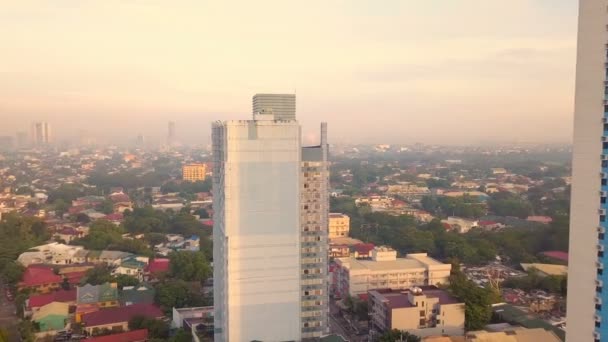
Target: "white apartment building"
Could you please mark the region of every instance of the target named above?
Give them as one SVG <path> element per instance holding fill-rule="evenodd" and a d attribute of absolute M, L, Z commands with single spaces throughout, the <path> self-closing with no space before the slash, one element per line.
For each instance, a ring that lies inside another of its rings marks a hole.
<path fill-rule="evenodd" d="M 606 218 L 608 182 L 608 87 L 607 69 L 608 33 L 608 2 L 604 0 L 579 0 L 578 38 L 575 94 L 574 125 L 570 227 L 566 341 L 608 341 L 608 285 L 608 256 L 605 251 L 607 243 L 605 234 L 608 223 Z"/>
<path fill-rule="evenodd" d="M 366 293 L 371 290 L 388 288 L 395 289 L 408 289 L 415 286 L 435 285 L 448 283 L 451 265 L 442 263 L 430 257 L 425 253 L 408 254 L 403 258 L 397 258 L 397 252 L 390 248 L 383 246 L 374 248 L 371 260 L 356 259 L 352 257 L 336 259 L 336 290 L 338 295 L 342 297 Z"/>
<path fill-rule="evenodd" d="M 265 100 L 266 96 L 255 95 L 253 120 L 240 120 L 214 123 L 212 129 L 213 148 L 214 248 L 214 309 L 215 341 L 299 341 L 306 338 L 319 337 L 328 333 L 328 250 L 327 231 L 329 206 L 326 125 L 322 125 L 320 146 L 302 147 L 300 127 L 295 118 L 295 96 L 293 105 L 294 115 L 290 114 L 290 108 L 278 108 Z"/>
<path fill-rule="evenodd" d="M 19 255 L 17 261 L 25 267 L 26 267 L 32 264 L 42 264 L 63 265 L 82 262 L 81 258 L 79 256 L 79 252 L 84 251 L 84 247 L 80 246 L 68 245 L 55 242 L 54 242 L 34 247 L 30 249 L 30 250 Z"/>
<path fill-rule="evenodd" d="M 350 228 L 350 219 L 347 215 L 340 213 L 329 213 L 329 230 L 328 234 L 330 239 L 342 237 L 348 237 Z"/>
<path fill-rule="evenodd" d="M 442 223 L 446 223 L 450 225 L 456 232 L 461 233 L 465 233 L 478 226 L 478 221 L 476 220 L 471 220 L 463 218 L 451 216 L 441 221 Z"/>

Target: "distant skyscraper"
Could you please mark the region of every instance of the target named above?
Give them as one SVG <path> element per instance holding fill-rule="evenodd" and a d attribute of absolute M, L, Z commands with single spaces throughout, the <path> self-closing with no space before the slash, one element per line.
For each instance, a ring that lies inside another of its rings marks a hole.
<path fill-rule="evenodd" d="M 573 151 L 573 165 L 571 205 L 567 311 L 566 341 L 608 341 L 608 248 L 608 241 L 606 237 L 608 200 L 608 100 L 607 64 L 608 37 L 606 30 L 608 19 L 606 12 L 608 3 L 604 0 L 580 0 L 579 5 L 578 38 L 575 95 L 575 109 Z"/>
<path fill-rule="evenodd" d="M 256 94 L 253 98 L 253 113 L 270 114 L 274 114 L 275 119 L 280 120 L 295 120 L 296 106 L 296 99 L 295 94 Z"/>
<path fill-rule="evenodd" d="M 168 133 L 167 142 L 170 146 L 174 144 L 175 142 L 175 122 L 171 121 L 168 124 Z"/>
<path fill-rule="evenodd" d="M 213 145 L 214 245 L 214 281 L 215 341 L 299 341 L 304 338 L 320 336 L 328 331 L 327 236 L 328 194 L 327 144 L 324 124 L 319 147 L 301 148 L 301 129 L 295 118 L 276 120 L 274 114 L 254 114 L 253 120 L 244 120 L 213 123 L 212 136 Z"/>
<path fill-rule="evenodd" d="M 140 147 L 144 146 L 145 144 L 145 136 L 143 134 L 139 134 L 136 138 L 136 145 Z"/>
<path fill-rule="evenodd" d="M 36 146 L 46 145 L 50 143 L 52 139 L 50 125 L 46 122 L 33 122 L 31 129 L 31 137 L 32 143 Z"/>

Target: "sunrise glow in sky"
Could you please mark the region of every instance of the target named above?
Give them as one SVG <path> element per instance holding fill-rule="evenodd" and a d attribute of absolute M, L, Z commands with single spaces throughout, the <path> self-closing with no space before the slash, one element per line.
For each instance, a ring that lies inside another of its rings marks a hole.
<path fill-rule="evenodd" d="M 318 121 L 328 121 L 332 142 L 379 142 L 474 143 L 482 141 L 536 141 L 569 142 L 571 133 L 577 10 L 576 1 L 564 0 L 446 0 L 402 0 L 222 1 L 182 0 L 64 0 L 42 1 L 4 1 L 0 7 L 0 135 L 27 129 L 32 120 L 48 120 L 58 136 L 72 137 L 84 133 L 111 139 L 129 139 L 139 132 L 160 139 L 166 132 L 166 121 L 173 120 L 183 141 L 208 143 L 211 120 L 250 117 L 252 95 L 257 92 L 296 92 L 298 117 L 304 125 L 304 133 L 316 132 Z"/>

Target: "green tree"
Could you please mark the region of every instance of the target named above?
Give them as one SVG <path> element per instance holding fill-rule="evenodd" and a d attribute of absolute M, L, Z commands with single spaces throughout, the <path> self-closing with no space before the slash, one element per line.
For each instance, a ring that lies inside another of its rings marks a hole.
<path fill-rule="evenodd" d="M 20 254 L 35 246 L 42 244 L 51 237 L 46 227 L 45 223 L 38 218 L 32 217 L 22 216 L 16 213 L 9 213 L 2 216 L 0 223 L 0 270 L 3 270 L 7 263 L 13 263 Z M 10 273 L 14 268 L 6 270 Z"/>
<path fill-rule="evenodd" d="M 65 200 L 59 198 L 53 202 L 53 207 L 55 211 L 58 216 L 63 216 L 63 214 L 67 212 L 70 206 Z"/>
<path fill-rule="evenodd" d="M 174 278 L 186 281 L 193 281 L 204 282 L 211 274 L 211 269 L 209 263 L 202 252 L 180 251 L 169 253 L 169 273 Z"/>
<path fill-rule="evenodd" d="M 182 329 L 181 329 L 176 332 L 174 336 L 171 337 L 170 342 L 190 342 L 193 340 L 192 333 L 189 331 Z"/>
<path fill-rule="evenodd" d="M 54 190 L 49 192 L 49 196 L 47 200 L 50 203 L 54 203 L 58 200 L 62 200 L 65 203 L 72 203 L 72 201 L 84 194 L 83 188 L 81 186 L 74 184 L 63 184 Z"/>
<path fill-rule="evenodd" d="M 528 202 L 518 198 L 514 197 L 499 199 L 492 199 L 488 201 L 489 209 L 495 214 L 499 216 L 512 216 L 521 218 L 525 218 L 532 214 L 532 205 Z"/>
<path fill-rule="evenodd" d="M 113 282 L 114 280 L 109 269 L 103 265 L 99 265 L 86 271 L 85 276 L 81 282 L 81 284 L 86 284 L 97 285 L 102 284 L 108 282 Z"/>
<path fill-rule="evenodd" d="M 2 269 L 1 274 L 5 282 L 9 284 L 14 285 L 21 280 L 25 269 L 22 265 L 15 262 L 7 262 Z"/>
<path fill-rule="evenodd" d="M 467 279 L 457 263 L 452 263 L 452 273 L 450 277 L 450 282 L 449 289 L 450 293 L 465 303 L 465 328 L 467 331 L 474 330 L 480 330 L 490 321 L 492 314 L 491 305 L 496 296 L 490 289 L 478 287 L 475 283 Z"/>
<path fill-rule="evenodd" d="M 151 338 L 168 339 L 169 335 L 169 325 L 165 322 L 161 320 L 154 319 L 143 315 L 136 315 L 129 320 L 128 324 L 129 330 L 147 329 Z"/>
<path fill-rule="evenodd" d="M 381 335 L 378 341 L 383 342 L 396 342 L 400 341 L 407 342 L 421 342 L 421 338 L 406 331 L 401 331 L 397 329 L 392 330 L 388 331 Z"/>
<path fill-rule="evenodd" d="M 163 283 L 159 283 L 156 287 L 156 293 L 155 302 L 166 311 L 170 311 L 172 307 L 181 308 L 191 306 L 199 306 L 204 304 L 204 298 L 201 297 L 200 292 L 200 284 L 197 288 L 193 284 L 180 280 L 170 280 Z"/>
<path fill-rule="evenodd" d="M 35 335 L 35 329 L 34 324 L 32 321 L 28 320 L 21 320 L 18 325 L 18 331 L 21 337 L 21 341 L 26 342 L 33 342 L 36 340 Z"/>
<path fill-rule="evenodd" d="M 103 213 L 106 214 L 110 214 L 114 212 L 114 203 L 110 200 L 109 199 L 105 199 L 99 206 L 99 210 Z"/>
<path fill-rule="evenodd" d="M 123 274 L 119 274 L 114 277 L 113 281 L 115 281 L 116 282 L 118 287 L 122 289 L 123 288 L 129 286 L 135 286 L 139 284 L 140 283 L 138 279 L 132 276 Z"/>

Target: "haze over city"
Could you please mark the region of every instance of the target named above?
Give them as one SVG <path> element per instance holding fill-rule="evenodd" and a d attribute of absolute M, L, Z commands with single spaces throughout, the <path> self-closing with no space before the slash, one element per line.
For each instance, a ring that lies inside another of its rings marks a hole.
<path fill-rule="evenodd" d="M 577 7 L 575 1 L 524 0 L 508 1 L 382 1 L 382 5 L 371 1 L 312 1 L 297 3 L 278 1 L 216 3 L 196 1 L 38 1 L 4 2 L 0 15 L 0 42 L 3 46 L 0 67 L 0 135 L 14 135 L 18 131 L 27 131 L 33 121 L 49 121 L 57 140 L 72 139 L 82 135 L 96 137 L 103 142 L 130 142 L 140 133 L 152 141 L 165 139 L 168 121 L 175 121 L 178 139 L 186 143 L 209 144 L 211 121 L 249 117 L 251 95 L 261 92 L 297 93 L 298 118 L 302 123 L 305 140 L 317 141 L 318 121 L 328 121 L 333 142 L 471 144 L 490 141 L 570 142 L 572 130 Z"/>

